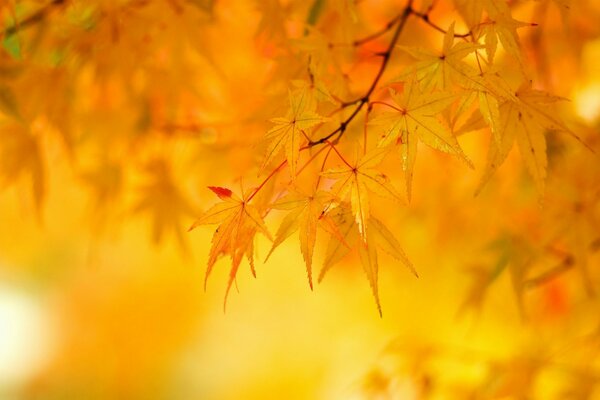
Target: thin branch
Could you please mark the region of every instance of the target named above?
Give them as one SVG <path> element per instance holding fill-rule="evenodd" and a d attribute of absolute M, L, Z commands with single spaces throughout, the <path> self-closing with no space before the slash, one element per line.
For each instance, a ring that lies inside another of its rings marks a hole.
<path fill-rule="evenodd" d="M 396 111 L 400 112 L 401 113 L 406 111 L 404 110 L 386 102 L 382 101 L 372 101 L 369 105 L 370 107 L 374 105 L 383 105 L 393 109 Z"/>
<path fill-rule="evenodd" d="M 559 263 L 559 264 L 547 271 L 533 278 L 528 279 L 524 282 L 524 286 L 528 289 L 538 287 L 556 278 L 574 267 L 574 261 L 573 256 L 569 255 Z"/>
<path fill-rule="evenodd" d="M 68 0 L 52 0 L 52 1 L 20 22 L 16 21 L 14 25 L 3 30 L 0 35 L 3 36 L 10 36 L 15 34 L 20 30 L 34 25 L 44 20 L 51 9 L 57 6 L 64 4 Z"/>
<path fill-rule="evenodd" d="M 402 17 L 404 13 L 400 13 L 386 24 L 382 29 L 364 37 L 360 39 L 355 40 L 352 44 L 356 47 L 364 44 L 372 40 L 379 38 L 392 29 L 392 28 Z"/>
<path fill-rule="evenodd" d="M 386 51 L 380 54 L 383 58 L 382 63 L 368 90 L 363 96 L 356 100 L 349 103 L 343 103 L 341 107 L 357 104 L 357 106 L 353 112 L 344 120 L 340 124 L 338 128 L 337 128 L 327 135 L 315 141 L 309 141 L 308 146 L 312 147 L 326 142 L 334 136 L 337 135 L 336 142 L 344 133 L 348 125 L 369 101 L 370 97 L 376 88 L 388 65 L 392 52 L 398 41 L 399 37 L 405 26 L 409 16 L 413 13 L 412 4 L 414 0 L 410 0 L 396 21 L 398 25 L 395 31 Z"/>
<path fill-rule="evenodd" d="M 267 182 L 277 174 L 283 167 L 287 165 L 287 160 L 285 160 L 277 166 L 262 182 L 251 194 L 245 201 L 248 202 L 257 195 L 260 190 L 265 186 Z M 314 155 L 312 155 L 308 162 L 303 165 L 297 172 L 297 176 L 299 174 L 326 148 L 319 149 Z M 301 152 L 310 148 L 309 146 L 303 146 L 300 150 Z"/>
<path fill-rule="evenodd" d="M 423 21 L 428 25 L 439 32 L 446 34 L 448 31 L 444 29 L 430 20 L 429 15 L 431 9 L 426 13 L 420 13 L 414 10 L 412 10 L 412 15 L 413 15 L 417 17 Z M 469 30 L 469 32 L 462 34 L 460 34 L 454 33 L 454 37 L 457 38 L 466 38 L 470 36 L 472 36 L 472 30 Z"/>

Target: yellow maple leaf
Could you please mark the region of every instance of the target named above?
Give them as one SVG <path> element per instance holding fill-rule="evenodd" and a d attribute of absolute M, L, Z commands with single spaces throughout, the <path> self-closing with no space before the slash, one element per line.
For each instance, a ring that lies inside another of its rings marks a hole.
<path fill-rule="evenodd" d="M 551 104 L 563 99 L 544 92 L 532 89 L 530 82 L 525 82 L 515 93 L 514 98 L 504 101 L 500 106 L 500 144 L 490 146 L 486 168 L 477 192 L 481 190 L 497 169 L 505 160 L 513 146 L 516 142 L 527 169 L 535 181 L 539 196 L 543 196 L 547 171 L 546 139 L 545 134 L 549 131 L 558 131 L 567 133 L 581 142 L 580 138 L 554 116 L 548 108 Z"/>
<path fill-rule="evenodd" d="M 447 90 L 451 88 L 453 84 L 463 84 L 468 81 L 468 77 L 473 75 L 473 68 L 467 64 L 462 60 L 467 56 L 483 46 L 474 43 L 461 41 L 455 43 L 454 30 L 454 23 L 452 23 L 448 29 L 444 37 L 442 50 L 438 52 L 418 47 L 398 46 L 419 61 L 416 64 L 406 69 L 396 80 L 399 81 L 405 81 L 415 76 L 421 84 L 423 88 L 439 88 L 443 90 Z"/>
<path fill-rule="evenodd" d="M 458 156 L 470 166 L 472 165 L 463 152 L 456 139 L 449 129 L 442 124 L 436 115 L 449 106 L 457 98 L 454 94 L 443 92 L 423 93 L 417 82 L 410 80 L 406 85 L 402 94 L 390 90 L 391 97 L 395 104 L 394 111 L 381 114 L 370 121 L 370 125 L 382 126 L 384 130 L 379 146 L 387 146 L 394 143 L 399 145 L 402 158 L 402 166 L 405 173 L 407 195 L 410 201 L 413 170 L 416 157 L 418 141 L 422 141 L 429 146 L 438 150 Z"/>
<path fill-rule="evenodd" d="M 493 61 L 497 48 L 498 40 L 502 45 L 507 53 L 514 57 L 521 62 L 522 60 L 522 53 L 518 35 L 516 29 L 528 26 L 536 26 L 536 24 L 522 22 L 514 19 L 507 4 L 503 2 L 496 2 L 490 1 L 486 3 L 486 9 L 490 20 L 486 24 L 482 26 L 482 32 L 485 36 L 485 44 L 489 63 Z"/>
<path fill-rule="evenodd" d="M 263 166 L 267 166 L 280 151 L 284 150 L 292 178 L 295 178 L 296 174 L 301 144 L 303 142 L 308 141 L 308 129 L 320 123 L 328 120 L 316 113 L 316 102 L 305 88 L 289 92 L 290 109 L 285 117 L 275 118 L 270 121 L 276 125 L 268 131 L 265 137 L 269 142 Z"/>
<path fill-rule="evenodd" d="M 375 167 L 380 164 L 387 153 L 389 149 L 380 147 L 374 149 L 360 157 L 357 155 L 355 164 L 351 164 L 343 159 L 345 165 L 341 168 L 331 169 L 322 173 L 323 176 L 337 181 L 331 191 L 342 200 L 349 196 L 353 215 L 356 222 L 363 241 L 367 241 L 367 224 L 370 216 L 369 193 L 370 192 L 402 202 L 404 201 L 401 196 L 392 185 L 389 178 Z"/>
<path fill-rule="evenodd" d="M 488 69 L 468 78 L 469 83 L 464 87 L 467 91 L 467 95 L 462 98 L 459 106 L 459 110 L 464 110 L 476 100 L 478 101 L 478 108 L 485 123 L 489 126 L 493 139 L 497 145 L 500 143 L 500 138 L 501 124 L 499 107 L 501 102 L 511 99 L 515 99 L 514 92 L 509 86 L 501 77 L 499 73 L 493 69 Z"/>
<path fill-rule="evenodd" d="M 329 241 L 323 266 L 318 279 L 320 283 L 331 267 L 340 261 L 353 249 L 357 247 L 362 267 L 368 279 L 380 316 L 382 312 L 378 289 L 378 257 L 377 248 L 379 248 L 407 267 L 411 273 L 418 277 L 417 272 L 392 233 L 382 222 L 373 216 L 369 218 L 369 229 L 366 235 L 366 240 L 358 240 L 360 236 L 357 222 L 353 217 L 352 212 L 346 204 L 342 204 L 331 212 L 331 217 L 343 236 L 343 242 L 336 236 L 332 236 Z"/>
<path fill-rule="evenodd" d="M 334 196 L 330 193 L 322 191 L 316 191 L 310 194 L 305 194 L 299 191 L 294 191 L 285 196 L 273 204 L 271 208 L 283 210 L 291 210 L 282 222 L 277 232 L 271 249 L 267 258 L 271 255 L 274 250 L 286 239 L 295 232 L 299 230 L 299 235 L 301 251 L 306 264 L 307 274 L 310 287 L 313 288 L 312 275 L 312 266 L 313 254 L 316 241 L 317 227 L 319 227 L 336 237 L 343 242 L 343 238 L 337 227 L 330 217 L 327 215 L 326 210 L 335 200 Z"/>

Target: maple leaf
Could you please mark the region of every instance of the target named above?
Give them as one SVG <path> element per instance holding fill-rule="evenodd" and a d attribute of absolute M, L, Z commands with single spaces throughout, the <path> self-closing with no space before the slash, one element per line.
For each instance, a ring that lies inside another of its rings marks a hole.
<path fill-rule="evenodd" d="M 327 121 L 327 118 L 322 117 L 315 112 L 316 106 L 316 102 L 305 88 L 289 92 L 290 109 L 286 117 L 275 118 L 270 121 L 276 125 L 266 133 L 265 139 L 269 141 L 263 167 L 269 164 L 272 159 L 282 150 L 285 150 L 285 155 L 288 162 L 291 177 L 295 179 L 301 144 L 301 142 L 306 141 L 308 137 L 307 129 L 312 127 L 320 123 Z"/>
<path fill-rule="evenodd" d="M 580 138 L 567 127 L 548 110 L 549 105 L 563 99 L 544 92 L 532 89 L 530 82 L 525 82 L 515 93 L 514 97 L 503 102 L 499 107 L 500 115 L 500 145 L 491 145 L 488 154 L 488 159 L 483 177 L 476 191 L 478 194 L 497 169 L 505 160 L 513 146 L 514 142 L 516 142 L 527 169 L 533 178 L 539 195 L 543 196 L 547 169 L 546 141 L 545 134 L 549 131 L 557 131 L 567 133 L 581 142 Z M 471 123 L 469 129 L 476 128 L 476 124 Z M 482 117 L 476 115 L 475 119 Z"/>
<path fill-rule="evenodd" d="M 209 276 L 216 261 L 223 255 L 229 255 L 231 259 L 231 268 L 224 301 L 225 308 L 229 291 L 236 277 L 238 269 L 244 255 L 248 258 L 253 275 L 255 276 L 253 253 L 253 244 L 255 233 L 260 232 L 272 241 L 272 238 L 259 211 L 249 202 L 253 195 L 247 197 L 243 194 L 241 198 L 234 194 L 229 188 L 207 187 L 216 194 L 223 202 L 215 204 L 199 217 L 189 229 L 190 231 L 200 225 L 213 224 L 219 224 L 213 236 L 205 277 L 205 288 Z"/>
<path fill-rule="evenodd" d="M 122 195 L 124 183 L 124 174 L 122 166 L 118 163 L 107 160 L 104 160 L 94 168 L 83 171 L 80 175 L 81 181 L 87 185 L 92 193 L 90 198 L 93 203 L 95 228 L 100 230 L 107 221 L 109 214 L 117 208 L 118 202 L 122 199 Z"/>
<path fill-rule="evenodd" d="M 333 266 L 339 262 L 355 247 L 360 235 L 357 228 L 356 222 L 352 214 L 351 209 L 346 202 L 330 211 L 330 216 L 336 225 L 342 236 L 343 240 L 339 240 L 332 237 L 329 239 L 322 268 L 319 274 L 318 282 L 322 281 L 326 274 Z"/>
<path fill-rule="evenodd" d="M 41 210 L 45 192 L 45 185 L 44 168 L 39 141 L 32 133 L 28 126 L 20 123 L 11 123 L 9 124 L 0 126 L 0 184 L 5 185 L 14 184 L 21 176 L 26 176 L 30 178 L 34 202 L 38 218 L 41 218 Z"/>
<path fill-rule="evenodd" d="M 255 6 L 261 17 L 256 32 L 256 36 L 264 35 L 271 39 L 279 39 L 286 36 L 286 29 L 285 25 L 287 18 L 286 10 L 279 0 L 261 0 L 259 1 L 255 1 Z"/>
<path fill-rule="evenodd" d="M 146 175 L 147 181 L 139 190 L 139 198 L 133 208 L 131 213 L 149 213 L 152 220 L 152 237 L 155 244 L 159 244 L 166 230 L 172 230 L 176 237 L 181 248 L 184 253 L 188 252 L 186 241 L 182 235 L 183 230 L 182 223 L 182 218 L 194 215 L 193 207 L 189 203 L 176 185 L 176 181 L 174 180 L 168 164 L 165 160 L 158 159 L 150 162 L 145 166 L 144 171 Z"/>
<path fill-rule="evenodd" d="M 502 273 L 510 261 L 509 254 L 506 252 L 500 254 L 495 264 L 490 268 L 482 266 L 475 266 L 468 268 L 467 272 L 471 277 L 471 283 L 464 300 L 461 305 L 458 311 L 458 315 L 463 315 L 467 310 L 472 309 L 479 311 L 481 311 L 484 301 L 488 291 L 492 285 Z"/>
<path fill-rule="evenodd" d="M 600 224 L 600 188 L 597 177 L 600 176 L 599 164 L 592 161 L 597 155 L 589 153 L 586 158 L 583 154 L 565 164 L 557 173 L 558 177 L 549 188 L 544 210 L 547 214 L 545 220 L 544 232 L 547 236 L 547 241 L 552 244 L 548 248 L 562 249 L 551 253 L 559 256 L 561 260 L 558 266 L 544 275 L 551 278 L 570 267 L 575 266 L 580 273 L 583 285 L 588 295 L 593 296 L 596 292 L 591 270 L 592 264 L 590 255 L 600 249 L 600 233 L 597 228 Z M 575 171 L 586 170 L 587 174 L 580 174 Z M 575 175 L 575 178 L 567 178 Z"/>
<path fill-rule="evenodd" d="M 370 216 L 369 193 L 370 192 L 402 202 L 404 201 L 401 196 L 391 184 L 390 179 L 380 171 L 374 168 L 380 164 L 387 153 L 389 149 L 380 147 L 374 149 L 362 156 L 357 155 L 355 164 L 350 164 L 344 160 L 345 164 L 343 168 L 331 169 L 322 173 L 323 176 L 337 181 L 331 190 L 342 200 L 346 197 L 350 197 L 351 208 L 361 236 L 364 242 L 367 240 L 367 224 Z"/>
<path fill-rule="evenodd" d="M 467 109 L 476 99 L 478 102 L 478 110 L 484 121 L 490 129 L 495 144 L 500 145 L 501 137 L 500 103 L 510 99 L 515 100 L 514 93 L 506 82 L 502 79 L 497 71 L 490 69 L 469 77 L 469 83 L 464 87 L 467 91 L 467 95 L 462 98 L 458 109 L 461 110 Z M 475 122 L 471 120 L 468 122 Z M 459 132 L 464 130 L 462 128 Z"/>
<path fill-rule="evenodd" d="M 402 249 L 399 243 L 392 233 L 381 221 L 372 216 L 369 219 L 369 228 L 366 241 L 358 240 L 360 236 L 357 223 L 347 205 L 342 204 L 334 209 L 330 215 L 343 237 L 343 242 L 336 236 L 332 236 L 328 243 L 325 260 L 318 279 L 320 283 L 328 271 L 348 254 L 352 249 L 357 247 L 362 267 L 368 279 L 380 316 L 382 312 L 378 290 L 378 273 L 379 269 L 377 247 L 381 249 L 400 262 L 418 277 L 417 273 L 412 264 Z"/>
<path fill-rule="evenodd" d="M 337 103 L 325 85 L 321 80 L 317 80 L 314 82 L 310 82 L 306 80 L 295 80 L 291 82 L 297 90 L 302 90 L 307 92 L 309 96 L 317 101 L 323 101 L 328 102 L 335 105 Z"/>
<path fill-rule="evenodd" d="M 456 139 L 449 129 L 442 124 L 437 117 L 439 113 L 450 105 L 456 99 L 455 95 L 445 92 L 423 93 L 416 81 L 412 80 L 407 82 L 402 95 L 390 89 L 391 97 L 395 104 L 395 111 L 383 113 L 372 119 L 368 124 L 376 126 L 383 126 L 385 130 L 378 146 L 386 146 L 392 144 L 399 144 L 402 158 L 402 165 L 405 176 L 408 200 L 411 196 L 411 186 L 413 171 L 417 150 L 417 142 L 421 141 L 433 148 L 444 152 L 456 155 L 472 167 L 471 163 L 464 154 Z"/>
<path fill-rule="evenodd" d="M 491 363 L 486 377 L 478 392 L 489 394 L 490 398 L 495 398 L 512 397 L 518 399 L 523 399 L 530 398 L 533 391 L 533 383 L 538 381 L 537 376 L 543 372 L 543 357 L 538 354 L 526 354 L 533 352 L 528 349 L 505 361 L 496 361 Z"/>
<path fill-rule="evenodd" d="M 330 193 L 322 191 L 317 191 L 308 195 L 298 191 L 294 191 L 275 202 L 271 207 L 275 209 L 286 210 L 291 210 L 282 222 L 277 232 L 271 249 L 267 257 L 267 259 L 278 246 L 286 239 L 295 232 L 299 230 L 300 247 L 306 266 L 308 280 L 311 289 L 313 288 L 312 275 L 312 263 L 317 231 L 317 227 L 319 227 L 343 241 L 341 234 L 333 221 L 326 213 L 326 208 L 330 207 L 335 200 L 334 196 Z"/>
<path fill-rule="evenodd" d="M 479 0 L 453 0 L 457 9 L 467 24 L 470 29 L 477 25 L 481 20 L 482 15 L 485 1 Z"/>
<path fill-rule="evenodd" d="M 295 47 L 307 56 L 308 68 L 315 86 L 326 87 L 328 92 L 334 94 L 338 97 L 346 97 L 349 93 L 347 75 L 342 67 L 343 63 L 339 60 L 344 54 L 343 48 L 330 45 L 332 38 L 325 35 L 317 29 L 310 27 L 307 31 L 306 35 L 293 41 Z M 351 42 L 352 38 L 342 37 L 337 40 L 343 43 Z"/>
<path fill-rule="evenodd" d="M 489 62 L 492 62 L 497 49 L 498 39 L 506 51 L 522 63 L 522 54 L 517 29 L 528 26 L 535 26 L 538 24 L 527 23 L 515 20 L 511 15 L 510 9 L 505 2 L 489 1 L 485 1 L 489 21 L 482 27 L 482 31 L 485 36 L 485 44 Z"/>
<path fill-rule="evenodd" d="M 539 252 L 521 235 L 505 233 L 501 235 L 495 240 L 488 244 L 487 249 L 497 254 L 496 262 L 489 269 L 475 268 L 471 271 L 473 279 L 471 286 L 464 301 L 461 306 L 459 313 L 463 312 L 470 308 L 477 308 L 481 307 L 487 291 L 498 278 L 505 272 L 509 275 L 518 310 L 522 318 L 526 317 L 524 302 L 524 297 L 528 282 L 527 278 L 533 264 L 539 257 Z"/>
<path fill-rule="evenodd" d="M 402 263 L 414 276 L 419 277 L 412 264 L 402 249 L 399 243 L 392 233 L 382 222 L 374 217 L 371 217 L 369 221 L 370 228 L 368 233 L 367 243 L 362 243 L 359 247 L 359 254 L 363 268 L 369 281 L 378 309 L 380 316 L 382 315 L 382 311 L 378 291 L 378 269 L 379 271 L 377 248 L 378 247 Z"/>
<path fill-rule="evenodd" d="M 468 76 L 473 75 L 473 69 L 462 60 L 471 53 L 483 46 L 468 42 L 460 41 L 454 44 L 454 23 L 452 23 L 444 36 L 443 45 L 441 52 L 435 52 L 427 49 L 416 47 L 398 46 L 419 61 L 414 65 L 406 69 L 395 81 L 405 81 L 411 79 L 414 75 L 419 81 L 424 89 L 435 88 L 439 88 L 443 90 L 448 90 L 453 84 L 464 83 Z"/>

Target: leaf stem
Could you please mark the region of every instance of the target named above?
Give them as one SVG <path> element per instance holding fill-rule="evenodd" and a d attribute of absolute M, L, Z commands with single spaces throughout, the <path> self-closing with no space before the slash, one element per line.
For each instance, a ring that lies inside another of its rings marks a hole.
<path fill-rule="evenodd" d="M 367 127 L 368 123 L 369 115 L 373 108 L 373 103 L 377 103 L 375 102 L 370 102 L 368 106 L 366 112 L 364 124 L 363 129 L 363 155 L 365 155 L 367 151 L 368 135 L 367 136 L 368 131 Z"/>
<path fill-rule="evenodd" d="M 270 173 L 265 179 L 252 193 L 245 201 L 248 202 L 264 187 L 269 180 L 287 164 L 287 160 L 284 160 L 281 164 Z M 323 147 L 310 157 L 310 159 L 298 170 L 296 175 L 298 175 L 326 148 Z M 309 146 L 304 146 L 299 150 L 302 151 L 306 150 L 310 148 Z"/>
<path fill-rule="evenodd" d="M 284 160 L 278 167 L 273 170 L 253 192 L 245 201 L 248 202 L 254 197 L 277 172 L 287 164 L 287 160 Z"/>
<path fill-rule="evenodd" d="M 339 157 L 350 169 L 354 169 L 354 167 L 348 163 L 348 162 L 338 150 L 336 149 L 334 144 L 329 141 L 325 142 L 332 148 Z"/>
<path fill-rule="evenodd" d="M 319 175 L 318 175 L 315 187 L 315 190 L 317 190 L 321 181 L 321 177 L 322 177 L 321 173 L 324 171 L 326 163 L 333 147 L 328 147 L 328 149 L 327 153 L 326 153 L 321 166 Z M 325 147 L 321 148 L 323 149 L 327 148 Z"/>

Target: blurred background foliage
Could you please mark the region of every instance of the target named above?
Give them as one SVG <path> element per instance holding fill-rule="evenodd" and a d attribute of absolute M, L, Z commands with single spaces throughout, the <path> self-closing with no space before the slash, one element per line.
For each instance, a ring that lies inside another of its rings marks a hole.
<path fill-rule="evenodd" d="M 379 318 L 357 257 L 350 257 L 310 292 L 297 242 L 285 241 L 265 264 L 257 263 L 257 279 L 240 273 L 226 314 L 221 305 L 227 274 L 226 261 L 218 262 L 206 293 L 202 287 L 211 233 L 209 228 L 186 233 L 193 220 L 215 200 L 206 185 L 235 185 L 261 162 L 260 143 L 272 117 L 279 115 L 291 83 L 305 72 L 306 50 L 339 58 L 342 70 L 327 71 L 336 95 L 352 93 L 377 67 L 373 54 L 386 47 L 386 35 L 360 50 L 340 46 L 313 48 L 303 34 L 308 23 L 330 41 L 346 43 L 382 28 L 405 4 L 396 0 L 239 1 L 227 0 L 5 0 L 0 7 L 0 397 L 42 399 L 76 398 L 327 399 L 600 399 L 600 325 L 598 295 L 600 287 L 600 140 L 600 7 L 595 0 L 509 1 L 515 18 L 540 24 L 536 29 L 520 30 L 527 70 L 541 89 L 571 99 L 561 105 L 561 116 L 596 153 L 563 136 L 548 132 L 549 173 L 542 201 L 515 150 L 479 196 L 473 197 L 484 163 L 488 137 L 474 132 L 458 138 L 476 167 L 475 173 L 447 156 L 422 148 L 415 173 L 412 203 L 386 213 L 386 223 L 396 231 L 421 278 L 414 279 L 392 258 L 383 258 L 379 284 L 385 317 Z M 441 34 L 416 20 L 410 22 L 400 44 L 440 43 Z M 457 20 L 457 30 L 467 30 L 452 2 L 439 0 L 433 14 L 443 27 Z M 267 254 L 270 244 L 263 238 L 256 243 L 259 261 Z M 398 54 L 399 68 L 409 60 Z M 416 2 L 425 9 L 432 1 Z"/>

